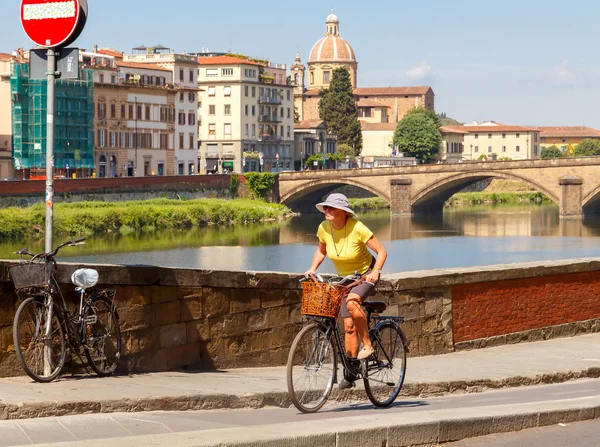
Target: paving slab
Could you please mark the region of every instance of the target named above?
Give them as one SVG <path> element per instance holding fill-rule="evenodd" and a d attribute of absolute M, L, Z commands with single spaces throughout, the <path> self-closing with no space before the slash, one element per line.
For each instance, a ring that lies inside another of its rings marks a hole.
<path fill-rule="evenodd" d="M 257 408 L 269 406 L 288 407 L 290 403 L 286 389 L 285 367 L 273 367 L 212 371 L 180 371 L 99 378 L 94 376 L 66 376 L 48 384 L 35 383 L 26 376 L 0 379 L 0 419 L 16 419 L 73 414 L 123 412 L 134 411 Z M 566 338 L 561 338 L 538 342 L 524 343 L 408 359 L 406 380 L 402 395 L 423 397 L 454 393 L 480 392 L 488 389 L 559 382 L 581 378 L 600 377 L 600 334 L 589 334 Z M 365 401 L 366 397 L 360 381 L 356 389 L 341 391 L 335 390 L 331 398 L 340 401 Z"/>

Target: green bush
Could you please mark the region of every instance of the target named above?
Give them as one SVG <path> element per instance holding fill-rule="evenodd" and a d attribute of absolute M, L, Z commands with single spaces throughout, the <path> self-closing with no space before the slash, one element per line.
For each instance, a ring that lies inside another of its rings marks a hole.
<path fill-rule="evenodd" d="M 275 174 L 267 172 L 260 173 L 254 172 L 249 172 L 245 174 L 247 182 L 247 186 L 251 194 L 254 199 L 265 199 L 269 190 L 272 188 L 275 183 Z"/>

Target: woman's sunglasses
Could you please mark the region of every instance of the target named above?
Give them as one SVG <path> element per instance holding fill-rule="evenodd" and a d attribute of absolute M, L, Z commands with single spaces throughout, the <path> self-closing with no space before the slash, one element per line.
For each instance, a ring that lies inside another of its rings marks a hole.
<path fill-rule="evenodd" d="M 324 207 L 323 205 L 323 209 L 324 211 L 335 210 L 336 208 L 329 206 L 325 205 Z"/>

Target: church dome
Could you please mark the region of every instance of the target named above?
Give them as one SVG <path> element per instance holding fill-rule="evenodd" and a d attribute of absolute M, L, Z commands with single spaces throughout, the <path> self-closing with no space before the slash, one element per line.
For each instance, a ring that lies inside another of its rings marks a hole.
<path fill-rule="evenodd" d="M 317 62 L 356 62 L 354 50 L 348 42 L 340 36 L 339 29 L 339 23 L 338 18 L 333 12 L 326 18 L 326 35 L 315 43 L 310 53 L 309 59 L 308 63 Z"/>

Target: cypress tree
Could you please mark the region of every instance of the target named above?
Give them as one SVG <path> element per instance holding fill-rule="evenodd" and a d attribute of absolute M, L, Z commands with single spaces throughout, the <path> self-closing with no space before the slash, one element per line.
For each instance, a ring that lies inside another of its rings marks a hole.
<path fill-rule="evenodd" d="M 338 136 L 338 144 L 346 144 L 353 147 L 356 155 L 360 155 L 362 148 L 362 139 L 361 126 L 359 121 L 349 73 L 345 67 L 341 67 L 333 70 L 329 88 L 320 90 L 319 114 L 321 119 L 327 124 L 329 131 Z"/>

